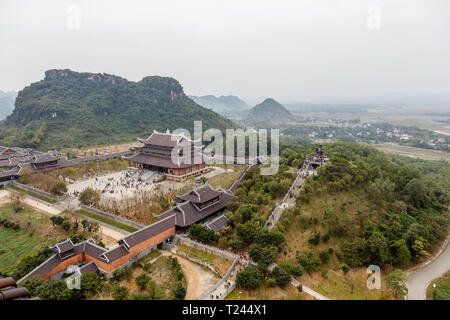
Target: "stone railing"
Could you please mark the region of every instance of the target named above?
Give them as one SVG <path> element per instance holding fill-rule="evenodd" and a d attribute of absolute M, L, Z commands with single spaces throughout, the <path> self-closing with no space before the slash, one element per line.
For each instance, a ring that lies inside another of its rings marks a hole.
<path fill-rule="evenodd" d="M 266 221 L 264 226 L 263 229 L 267 228 L 269 226 L 269 222 L 272 220 L 275 213 L 286 200 L 289 195 L 293 189 L 294 189 L 298 182 L 299 176 L 300 178 L 300 173 L 298 173 L 295 178 L 289 189 L 281 201 L 278 201 L 275 207 L 271 213 L 269 217 Z"/>
<path fill-rule="evenodd" d="M 146 225 L 133 221 L 129 219 L 106 212 L 80 203 L 80 207 L 85 210 L 104 217 L 129 226 L 132 227 L 140 229 L 146 227 Z"/>
<path fill-rule="evenodd" d="M 112 225 L 96 219 L 82 214 L 72 210 L 71 215 L 78 217 L 83 220 L 86 219 L 88 220 L 97 222 L 100 225 L 106 227 L 110 229 L 116 230 L 116 231 L 125 235 L 128 235 L 132 232 L 127 231 Z"/>
<path fill-rule="evenodd" d="M 234 191 L 234 189 L 238 183 L 240 183 L 244 178 L 246 173 L 252 168 L 258 165 L 256 164 L 251 164 L 253 165 L 249 165 L 241 174 L 233 183 L 228 190 Z"/>
<path fill-rule="evenodd" d="M 54 200 L 56 201 L 60 201 L 64 196 L 56 196 L 50 193 L 45 191 L 28 185 L 22 184 L 16 181 L 13 181 L 12 184 L 14 186 L 18 187 L 18 188 L 26 190 L 43 196 Z"/>
<path fill-rule="evenodd" d="M 198 300 L 208 300 L 209 298 L 216 289 L 227 281 L 228 281 L 229 278 L 238 261 L 238 257 L 236 255 L 236 257 L 233 262 L 233 263 L 228 270 L 224 277 L 220 279 L 217 283 L 201 296 Z M 220 297 L 221 301 L 229 292 L 233 291 L 229 289 L 228 288 L 228 293 Z M 234 290 L 235 285 L 234 282 L 233 285 L 229 288 L 233 287 Z"/>
<path fill-rule="evenodd" d="M 196 257 L 192 255 L 182 251 L 175 248 L 174 248 L 170 251 L 177 255 L 183 257 L 187 259 L 203 266 L 209 269 L 210 270 L 220 278 L 222 276 L 219 270 L 213 265 L 200 258 Z"/>
<path fill-rule="evenodd" d="M 180 237 L 177 244 L 189 246 L 209 253 L 214 255 L 218 255 L 228 260 L 233 260 L 237 258 L 237 255 L 234 254 L 225 250 L 220 249 L 215 247 L 209 246 L 185 237 Z"/>

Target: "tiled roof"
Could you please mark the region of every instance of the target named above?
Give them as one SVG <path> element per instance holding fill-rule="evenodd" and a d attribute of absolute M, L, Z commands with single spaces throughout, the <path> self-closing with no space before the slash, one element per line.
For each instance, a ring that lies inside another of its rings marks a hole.
<path fill-rule="evenodd" d="M 129 248 L 130 248 L 146 240 L 151 237 L 156 235 L 174 226 L 175 224 L 175 214 L 167 215 L 159 221 L 148 226 L 135 232 L 120 240 L 119 239 L 119 243 L 123 243 Z"/>
<path fill-rule="evenodd" d="M 128 254 L 129 254 L 129 252 L 126 247 L 122 244 L 118 246 L 117 246 L 102 254 L 101 257 L 102 257 L 109 263 L 110 263 Z"/>
<path fill-rule="evenodd" d="M 127 160 L 138 163 L 160 167 L 169 168 L 186 168 L 198 163 L 202 163 L 201 154 L 194 157 L 190 155 L 186 157 L 180 157 L 180 163 L 174 163 L 171 158 L 160 157 L 141 153 L 138 154 L 125 159 Z M 190 163 L 185 163 L 185 162 L 190 159 Z"/>
<path fill-rule="evenodd" d="M 183 140 L 187 140 L 184 136 L 175 134 L 163 133 L 154 132 L 154 133 L 144 140 L 145 139 L 140 139 L 141 142 L 145 144 L 157 146 L 168 147 L 173 147 L 175 146 Z"/>
<path fill-rule="evenodd" d="M 19 283 L 31 278 L 38 277 L 43 277 L 51 271 L 63 261 L 58 254 L 55 254 L 24 277 L 19 280 Z M 95 242 L 91 239 L 82 242 L 74 245 L 74 255 L 84 253 L 98 260 L 104 261 L 106 260 L 100 256 L 104 253 L 108 251 L 107 250 L 95 244 Z M 52 250 L 56 252 L 57 245 L 51 247 Z M 66 243 L 68 240 L 62 242 Z M 62 243 L 59 243 L 60 247 Z"/>
<path fill-rule="evenodd" d="M 194 188 L 190 191 L 185 194 L 181 195 L 177 195 L 177 199 L 178 198 L 184 201 L 190 201 L 196 203 L 201 203 L 206 202 L 221 195 L 224 192 L 217 190 L 213 189 L 208 183 L 205 183 L 204 185 L 198 188 Z"/>
<path fill-rule="evenodd" d="M 0 173 L 0 178 L 9 177 L 18 176 L 20 169 L 18 168 L 13 168 L 13 169 L 1 172 Z"/>
<path fill-rule="evenodd" d="M 221 215 L 221 216 L 215 219 L 206 225 L 209 228 L 216 232 L 220 231 L 223 228 L 229 225 L 230 223 L 227 218 L 223 215 Z"/>
<path fill-rule="evenodd" d="M 92 261 L 82 266 L 79 270 L 81 274 L 96 272 L 100 271 L 97 265 L 94 261 Z"/>
<path fill-rule="evenodd" d="M 74 246 L 73 242 L 69 239 L 68 239 L 64 241 L 56 244 L 50 248 L 54 251 L 54 252 L 60 254 L 68 251 L 74 249 L 75 246 Z"/>
<path fill-rule="evenodd" d="M 219 197 L 218 201 L 211 204 L 202 209 L 193 203 L 188 201 L 178 204 L 174 207 L 161 215 L 161 218 L 165 218 L 174 214 L 175 214 L 176 218 L 175 225 L 182 227 L 186 227 L 199 221 L 204 219 L 209 216 L 225 208 L 228 203 L 233 199 L 233 195 L 228 193 L 224 191 Z"/>

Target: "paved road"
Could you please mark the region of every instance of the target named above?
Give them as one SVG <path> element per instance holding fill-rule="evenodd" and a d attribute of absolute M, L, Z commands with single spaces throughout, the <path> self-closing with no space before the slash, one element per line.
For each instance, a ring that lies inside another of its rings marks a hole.
<path fill-rule="evenodd" d="M 439 277 L 445 273 L 450 270 L 450 242 L 447 240 L 447 244 L 438 257 L 433 260 L 425 266 L 420 269 L 409 274 L 407 282 L 408 290 L 407 300 L 426 300 L 426 290 L 431 281 Z"/>

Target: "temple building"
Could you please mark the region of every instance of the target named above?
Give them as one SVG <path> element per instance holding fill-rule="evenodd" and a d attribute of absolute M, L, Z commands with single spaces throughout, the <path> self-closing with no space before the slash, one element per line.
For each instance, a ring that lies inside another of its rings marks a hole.
<path fill-rule="evenodd" d="M 35 277 L 46 279 L 53 277 L 62 277 L 68 274 L 67 270 L 75 270 L 80 274 L 88 272 L 98 272 L 109 278 L 117 268 L 124 268 L 164 243 L 172 240 L 173 236 L 177 233 L 185 231 L 194 223 L 202 223 L 207 227 L 218 231 L 229 223 L 221 212 L 234 197 L 231 191 L 220 188 L 214 189 L 207 183 L 202 186 L 194 189 L 185 194 L 177 196 L 179 203 L 162 214 L 153 216 L 160 218 L 157 222 L 136 231 L 119 240 L 116 246 L 110 249 L 106 249 L 97 245 L 94 240 L 90 239 L 80 243 L 75 244 L 69 239 L 50 247 L 55 254 L 17 282 L 19 283 Z"/>
<path fill-rule="evenodd" d="M 191 140 L 183 135 L 179 134 L 161 133 L 154 131 L 154 133 L 146 139 L 137 139 L 145 146 L 138 148 L 138 154 L 123 159 L 130 161 L 131 165 L 137 168 L 146 169 L 163 173 L 166 179 L 171 180 L 180 181 L 190 177 L 202 174 L 209 170 L 203 160 L 201 147 L 195 146 L 195 141 Z M 190 150 L 185 155 L 184 150 Z"/>
<path fill-rule="evenodd" d="M 0 146 L 0 188 L 9 185 L 13 180 L 17 180 L 20 174 L 23 169 L 29 169 L 32 173 L 48 171 L 68 167 L 75 166 L 79 163 L 90 161 L 105 160 L 116 158 L 121 158 L 124 156 L 128 156 L 134 153 L 134 151 L 130 150 L 103 155 L 93 156 L 69 160 L 65 157 L 60 155 L 57 151 L 53 150 L 44 153 L 30 148 L 8 147 Z"/>

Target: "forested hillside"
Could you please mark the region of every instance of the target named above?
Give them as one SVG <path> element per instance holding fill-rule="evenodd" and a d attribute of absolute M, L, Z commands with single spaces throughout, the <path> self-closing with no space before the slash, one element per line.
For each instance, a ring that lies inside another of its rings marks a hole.
<path fill-rule="evenodd" d="M 114 143 L 133 140 L 137 137 L 147 137 L 154 130 L 165 131 L 169 129 L 184 128 L 193 132 L 193 120 L 203 120 L 203 129 L 214 128 L 221 129 L 235 127 L 231 121 L 210 110 L 201 107 L 186 96 L 181 86 L 176 79 L 156 76 L 145 77 L 141 81 L 133 82 L 117 76 L 105 74 L 80 73 L 69 70 L 50 70 L 45 73 L 45 78 L 23 89 L 17 96 L 14 112 L 0 124 L 0 145 L 31 147 L 41 149 L 68 147 L 78 147 Z"/>
<path fill-rule="evenodd" d="M 425 258 L 448 233 L 449 219 L 450 164 L 443 162 L 434 162 L 389 156 L 370 147 L 347 143 L 335 143 L 324 146 L 332 160 L 325 166 L 318 169 L 318 176 L 308 180 L 298 197 L 297 207 L 286 216 L 284 223 L 289 238 L 299 238 L 295 231 L 301 230 L 308 236 L 307 243 L 297 246 L 296 255 L 304 254 L 320 245 L 323 249 L 331 247 L 338 261 L 351 267 L 357 267 L 375 264 L 380 266 L 391 265 L 406 267 Z M 294 166 L 307 152 L 307 147 L 288 147 L 283 152 Z M 290 244 L 291 250 L 295 246 Z"/>
<path fill-rule="evenodd" d="M 277 184 L 265 177 L 259 182 L 253 180 L 253 174 L 243 185 L 251 184 L 251 188 L 242 194 L 243 204 L 236 207 L 233 202 L 229 205 L 229 218 L 237 229 L 238 238 L 233 238 L 233 229 L 226 230 L 224 239 L 230 238 L 226 245 L 237 248 L 243 243 L 249 245 L 248 252 L 251 258 L 258 263 L 258 267 L 249 267 L 238 275 L 238 284 L 246 297 L 259 298 L 264 297 L 264 292 L 277 286 L 285 288 L 293 275 L 302 283 L 333 299 L 390 299 L 398 294 L 387 289 L 385 275 L 396 269 L 405 269 L 424 260 L 435 251 L 438 245 L 448 234 L 449 221 L 450 163 L 425 161 L 387 155 L 373 148 L 351 143 L 331 143 L 324 146 L 330 161 L 318 170 L 318 175 L 307 178 L 305 185 L 298 194 L 296 206 L 285 211 L 276 227 L 270 231 L 262 230 L 261 212 L 260 204 L 264 199 L 264 191 L 278 190 Z M 316 144 L 281 144 L 281 169 L 286 165 L 299 168 L 306 156 L 315 153 Z M 366 269 L 370 265 L 379 265 L 383 274 L 383 290 L 369 290 L 366 286 Z M 280 267 L 270 273 L 266 271 L 267 266 L 275 261 Z M 272 193 L 281 196 L 289 184 L 281 183 L 280 193 Z"/>
<path fill-rule="evenodd" d="M 261 103 L 251 108 L 248 115 L 247 120 L 254 121 L 286 121 L 291 120 L 291 121 L 295 118 L 283 105 L 271 98 L 267 98 Z"/>

